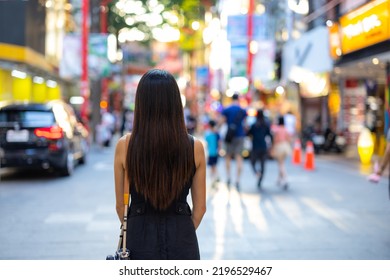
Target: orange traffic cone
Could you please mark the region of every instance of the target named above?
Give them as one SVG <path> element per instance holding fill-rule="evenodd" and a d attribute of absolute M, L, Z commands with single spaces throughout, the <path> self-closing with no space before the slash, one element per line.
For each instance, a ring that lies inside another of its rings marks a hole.
<path fill-rule="evenodd" d="M 292 160 L 293 164 L 301 164 L 301 143 L 299 139 L 297 139 L 296 141 L 295 139 L 294 146 Z"/>
<path fill-rule="evenodd" d="M 311 141 L 307 141 L 306 146 L 306 152 L 304 168 L 307 170 L 314 170 L 314 165 L 315 167 L 314 160 L 314 149 L 313 144 Z"/>

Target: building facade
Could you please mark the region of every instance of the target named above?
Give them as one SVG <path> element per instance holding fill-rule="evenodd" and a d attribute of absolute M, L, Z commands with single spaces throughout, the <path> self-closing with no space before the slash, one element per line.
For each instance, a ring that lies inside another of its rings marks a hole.
<path fill-rule="evenodd" d="M 62 82 L 58 75 L 58 64 L 61 56 L 62 46 L 62 34 L 65 28 L 66 14 L 66 1 L 51 1 L 31 0 L 29 1 L 0 1 L 0 100 L 25 101 L 32 101 L 41 102 L 52 99 L 57 99 L 61 97 Z"/>

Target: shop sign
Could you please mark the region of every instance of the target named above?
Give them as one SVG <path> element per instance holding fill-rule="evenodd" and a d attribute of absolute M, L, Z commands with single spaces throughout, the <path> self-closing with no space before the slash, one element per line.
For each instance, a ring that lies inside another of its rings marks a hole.
<path fill-rule="evenodd" d="M 275 70 L 275 42 L 271 40 L 264 40 L 258 42 L 258 51 L 254 54 L 253 65 L 253 72 L 252 76 L 254 80 L 263 81 L 263 82 L 273 80 L 275 73 L 274 68 Z"/>
<path fill-rule="evenodd" d="M 210 75 L 209 74 L 209 70 L 208 66 L 200 66 L 196 68 L 196 75 L 197 85 L 201 87 L 205 87 L 209 85 L 209 79 Z"/>
<path fill-rule="evenodd" d="M 287 42 L 283 47 L 282 58 L 282 79 L 294 81 L 299 83 L 307 78 L 308 73 L 322 73 L 331 71 L 333 67 L 333 63 L 330 55 L 329 46 L 329 33 L 327 28 L 323 26 L 320 26 L 306 33 L 296 40 Z"/>
<path fill-rule="evenodd" d="M 375 0 L 345 15 L 340 18 L 341 36 L 342 53 L 346 54 L 363 48 L 386 40 L 390 38 L 389 25 L 389 0 Z"/>
<path fill-rule="evenodd" d="M 248 19 L 247 15 L 230 15 L 227 19 L 227 39 L 233 43 L 240 40 L 244 39 L 246 40 L 248 36 Z M 262 40 L 272 37 L 267 27 L 267 17 L 266 13 L 261 15 L 253 15 L 253 25 L 257 28 L 254 28 L 252 38 L 254 40 Z"/>
<path fill-rule="evenodd" d="M 247 56 L 248 52 L 247 47 L 247 43 L 243 41 L 243 42 L 235 44 L 231 43 L 231 71 L 230 76 L 233 77 L 246 77 L 247 71 Z"/>
<path fill-rule="evenodd" d="M 107 35 L 98 33 L 89 33 L 88 52 L 88 71 L 91 77 L 95 78 L 107 76 L 111 73 L 111 64 L 108 59 L 107 54 Z M 81 61 L 81 38 L 79 34 L 68 34 L 64 36 L 63 52 L 59 67 L 59 73 L 62 78 L 69 79 L 79 77 L 82 73 L 81 63 L 74 63 L 77 61 Z"/>

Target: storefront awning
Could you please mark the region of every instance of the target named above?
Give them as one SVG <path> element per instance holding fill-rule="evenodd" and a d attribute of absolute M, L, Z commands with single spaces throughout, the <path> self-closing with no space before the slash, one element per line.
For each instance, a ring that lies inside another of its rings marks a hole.
<path fill-rule="evenodd" d="M 27 47 L 24 47 L 10 44 L 0 43 L 0 60 L 5 60 L 14 62 L 23 63 L 49 72 L 54 71 L 54 67 L 49 63 L 47 61 L 44 56 Z"/>

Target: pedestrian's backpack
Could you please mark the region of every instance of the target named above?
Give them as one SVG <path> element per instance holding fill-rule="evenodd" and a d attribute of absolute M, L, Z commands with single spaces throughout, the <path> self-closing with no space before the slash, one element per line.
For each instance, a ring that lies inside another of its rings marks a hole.
<path fill-rule="evenodd" d="M 225 142 L 227 143 L 231 143 L 233 139 L 235 136 L 237 128 L 237 125 L 235 123 L 231 123 L 233 124 L 228 125 L 228 127 L 225 137 Z"/>
<path fill-rule="evenodd" d="M 234 121 L 228 125 L 227 131 L 225 137 L 225 142 L 227 143 L 231 143 L 234 138 L 236 137 L 236 133 L 238 125 L 241 120 L 241 117 L 243 113 L 242 111 L 239 111 L 235 117 Z"/>

